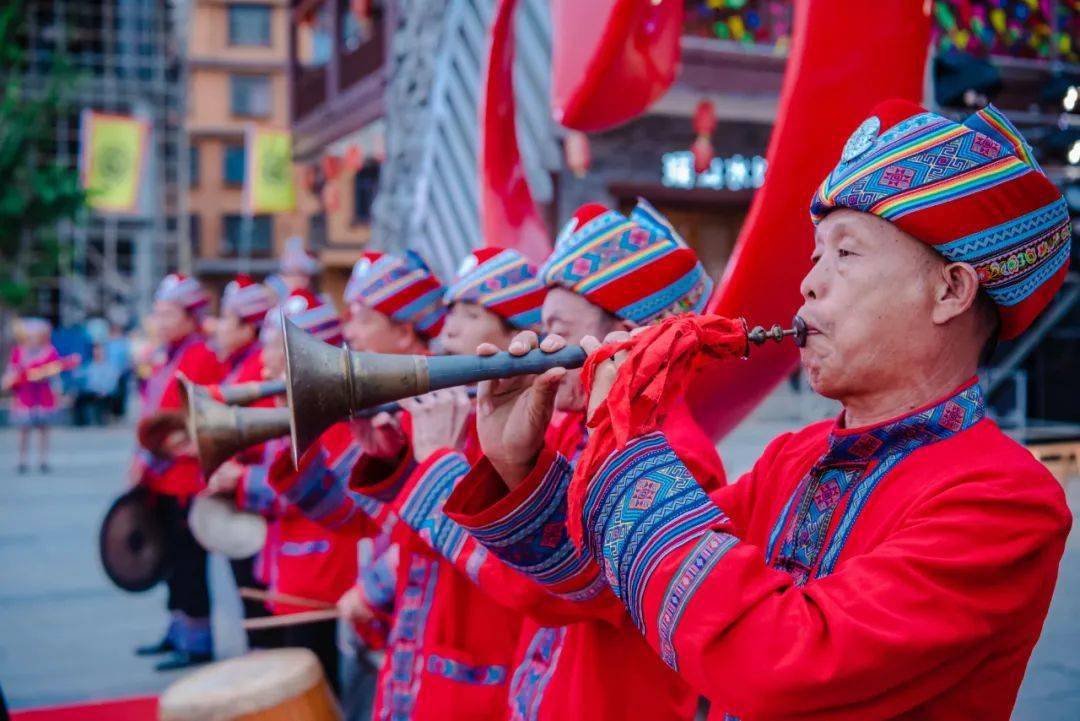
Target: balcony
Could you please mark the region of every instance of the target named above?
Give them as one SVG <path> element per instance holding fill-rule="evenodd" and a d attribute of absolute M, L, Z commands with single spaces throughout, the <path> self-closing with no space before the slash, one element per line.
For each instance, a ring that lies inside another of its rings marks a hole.
<path fill-rule="evenodd" d="M 300 159 L 317 154 L 326 144 L 364 126 L 382 115 L 385 65 L 388 35 L 393 13 L 392 3 L 373 2 L 369 17 L 357 17 L 348 0 L 294 0 L 290 45 L 290 68 L 292 92 L 292 115 L 296 142 L 294 153 Z"/>

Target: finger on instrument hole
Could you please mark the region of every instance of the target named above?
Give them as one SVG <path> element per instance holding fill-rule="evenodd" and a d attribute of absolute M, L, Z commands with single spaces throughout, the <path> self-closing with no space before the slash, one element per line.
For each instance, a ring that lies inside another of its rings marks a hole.
<path fill-rule="evenodd" d="M 372 428 L 381 429 L 391 427 L 394 423 L 394 417 L 389 412 L 383 411 L 374 416 L 371 421 Z"/>
<path fill-rule="evenodd" d="M 590 355 L 597 351 L 601 346 L 600 341 L 595 337 L 591 335 L 587 335 L 582 338 L 580 345 L 586 353 Z"/>
<path fill-rule="evenodd" d="M 547 353 L 555 352 L 567 346 L 566 340 L 562 336 L 553 333 L 546 336 L 540 344 L 540 349 Z"/>
<path fill-rule="evenodd" d="M 509 346 L 508 351 L 513 355 L 523 355 L 532 350 L 538 347 L 538 335 L 533 331 L 527 330 L 519 333 L 513 338 Z"/>
<path fill-rule="evenodd" d="M 630 330 L 630 337 L 636 337 L 644 332 L 649 329 L 649 326 L 639 326 Z"/>
<path fill-rule="evenodd" d="M 418 397 L 408 397 L 410 398 L 405 398 L 399 401 L 401 408 L 412 413 L 419 409 L 420 405 Z"/>
<path fill-rule="evenodd" d="M 485 342 L 479 345 L 476 350 L 476 354 L 482 356 L 489 356 L 499 352 L 499 348 L 494 344 Z"/>

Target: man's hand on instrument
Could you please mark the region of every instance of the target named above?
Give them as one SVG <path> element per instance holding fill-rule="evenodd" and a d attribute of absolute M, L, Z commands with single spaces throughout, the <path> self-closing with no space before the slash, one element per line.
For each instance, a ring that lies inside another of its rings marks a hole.
<path fill-rule="evenodd" d="M 435 452 L 442 448 L 459 449 L 465 440 L 468 419 L 472 411 L 472 404 L 465 389 L 460 386 L 443 390 L 438 390 L 418 397 L 401 400 L 402 407 L 409 412 L 412 418 L 412 445 L 414 458 L 419 462 L 423 462 Z"/>
<path fill-rule="evenodd" d="M 587 418 L 591 420 L 596 410 L 606 399 L 614 383 L 620 366 L 626 360 L 627 351 L 619 351 L 608 360 L 598 366 L 594 373 L 590 395 L 587 408 Z M 620 343 L 629 339 L 632 334 L 625 331 L 615 331 L 607 335 L 602 343 L 592 336 L 587 336 L 583 338 L 581 343 L 582 347 L 590 356 L 604 346 Z"/>
<path fill-rule="evenodd" d="M 480 382 L 478 386 L 477 429 L 482 450 L 509 488 L 516 488 L 529 473 L 544 445 L 544 436 L 552 416 L 557 389 L 566 372 L 565 368 L 557 367 L 540 374 Z M 535 332 L 525 331 L 515 336 L 508 349 L 510 355 L 521 356 L 538 347 L 545 352 L 555 352 L 566 346 L 566 341 L 558 335 L 548 335 L 541 344 Z M 478 355 L 492 355 L 499 351 L 493 344 L 482 344 L 477 350 Z"/>
<path fill-rule="evenodd" d="M 393 414 L 382 412 L 369 419 L 358 418 L 350 421 L 352 431 L 363 452 L 375 458 L 386 460 L 392 460 L 398 458 L 407 444 L 407 440 L 398 420 Z"/>
<path fill-rule="evenodd" d="M 373 616 L 372 612 L 364 599 L 359 586 L 353 586 L 341 596 L 337 603 L 337 607 L 343 617 L 353 622 L 362 622 L 370 620 Z"/>
<path fill-rule="evenodd" d="M 207 492 L 214 495 L 228 495 L 234 493 L 238 486 L 244 470 L 241 464 L 233 460 L 229 460 L 219 467 L 210 477 L 207 483 Z"/>

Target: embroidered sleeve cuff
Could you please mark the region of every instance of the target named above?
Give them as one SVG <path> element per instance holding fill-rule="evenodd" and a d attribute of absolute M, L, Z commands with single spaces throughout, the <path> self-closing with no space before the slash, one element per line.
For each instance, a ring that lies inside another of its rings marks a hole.
<path fill-rule="evenodd" d="M 277 497 L 268 480 L 269 472 L 268 466 L 261 464 L 245 466 L 245 471 L 239 487 L 240 493 L 240 506 L 242 510 L 268 515 L 274 510 L 275 502 Z"/>
<path fill-rule="evenodd" d="M 370 530 L 364 516 L 373 516 L 372 510 L 362 506 L 360 494 L 350 493 L 344 480 L 356 456 L 346 453 L 332 468 L 328 463 L 328 453 L 320 446 L 316 445 L 302 456 L 298 469 L 294 473 L 290 467 L 291 461 L 287 452 L 280 453 L 271 465 L 268 477 L 271 486 L 306 517 L 330 530 L 340 530 L 351 529 L 362 532 Z"/>
<path fill-rule="evenodd" d="M 713 528 L 726 521 L 724 514 L 715 506 L 690 472 L 670 447 L 663 433 L 657 432 L 633 440 L 606 460 L 589 487 L 583 510 L 587 550 L 601 565 L 609 586 L 624 602 L 638 627 L 644 629 L 642 609 L 645 589 L 653 573 L 664 558 L 688 543 L 699 540 Z M 725 551 L 736 542 L 733 536 L 715 533 Z"/>
<path fill-rule="evenodd" d="M 539 458 L 535 469 L 514 491 L 508 491 L 488 464 L 462 483 L 473 483 L 456 500 L 456 507 L 449 513 L 466 527 L 474 538 L 510 567 L 533 578 L 560 597 L 581 601 L 594 597 L 603 585 L 595 565 L 575 548 L 566 530 L 566 493 L 571 474 L 570 465 L 562 455 L 545 448 Z"/>
<path fill-rule="evenodd" d="M 436 452 L 417 467 L 405 486 L 400 513 L 401 519 L 420 536 L 422 540 L 449 560 L 455 563 L 466 541 L 466 534 L 463 528 L 444 513 L 444 506 L 455 486 L 469 471 L 469 464 L 460 452 L 444 449 Z"/>

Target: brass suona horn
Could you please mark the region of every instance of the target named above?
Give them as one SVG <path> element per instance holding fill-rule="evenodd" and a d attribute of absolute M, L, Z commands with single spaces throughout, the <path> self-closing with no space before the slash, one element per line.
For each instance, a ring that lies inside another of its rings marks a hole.
<path fill-rule="evenodd" d="M 286 387 L 284 379 L 274 379 L 276 380 L 258 381 L 218 386 L 220 401 L 232 405 L 247 405 L 271 396 L 282 395 L 286 394 Z M 203 390 L 198 385 L 194 387 Z"/>
<path fill-rule="evenodd" d="M 209 393 L 186 379 L 181 379 L 180 385 L 187 409 L 187 431 L 195 444 L 200 467 L 207 478 L 227 460 L 238 453 L 256 444 L 287 435 L 290 430 L 290 409 L 283 407 L 261 408 L 248 408 L 222 403 L 212 398 Z"/>
<path fill-rule="evenodd" d="M 551 354 L 536 349 L 520 357 L 503 352 L 488 356 L 427 356 L 351 352 L 346 346 L 334 347 L 311 336 L 283 316 L 282 321 L 286 360 L 286 388 L 291 417 L 292 449 L 294 464 L 319 436 L 337 421 L 366 414 L 365 409 L 435 390 L 490 380 L 539 373 L 554 367 L 577 368 L 583 365 L 587 354 L 580 346 L 568 346 Z M 804 345 L 809 330 L 801 318 L 795 317 L 793 329 L 784 329 L 778 324 L 767 330 L 759 326 L 747 332 L 748 342 L 759 345 L 771 340 L 778 342 L 791 335 L 798 346 Z"/>
<path fill-rule="evenodd" d="M 291 435 L 294 461 L 326 430 L 336 422 L 359 415 L 361 410 L 436 390 L 488 380 L 542 372 L 553 367 L 577 368 L 584 364 L 586 353 L 578 346 L 571 346 L 554 353 L 547 353 L 537 350 L 516 358 L 505 352 L 489 356 L 430 356 L 366 353 L 328 345 L 305 332 L 283 317 L 283 333 L 285 341 L 287 396 L 292 415 Z"/>

